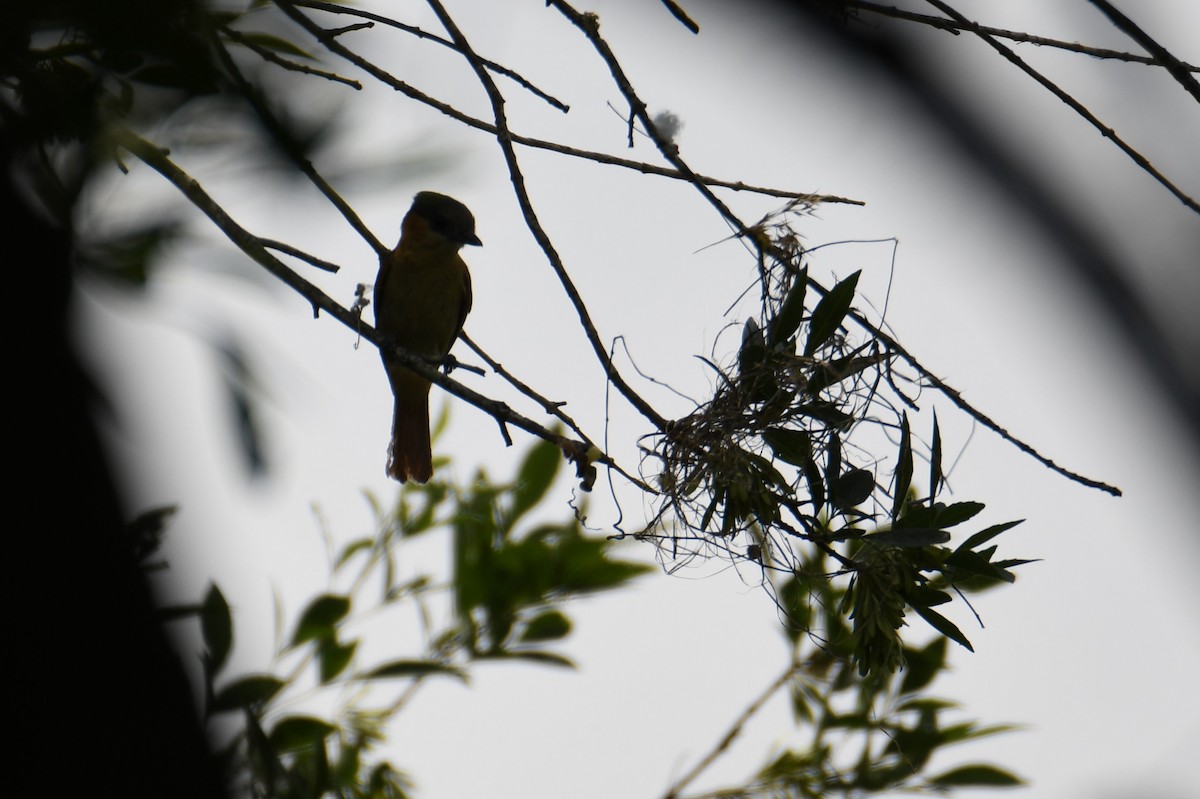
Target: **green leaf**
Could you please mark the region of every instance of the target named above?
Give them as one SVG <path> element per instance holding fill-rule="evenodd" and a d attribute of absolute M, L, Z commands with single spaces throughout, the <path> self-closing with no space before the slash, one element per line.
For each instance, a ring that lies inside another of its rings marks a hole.
<path fill-rule="evenodd" d="M 345 596 L 325 594 L 314 599 L 302 614 L 291 643 L 292 648 L 307 641 L 322 638 L 333 638 L 336 624 L 348 614 L 351 606 L 351 600 Z"/>
<path fill-rule="evenodd" d="M 999 787 L 1014 787 L 1024 784 L 1022 780 L 1008 772 L 994 766 L 983 764 L 976 764 L 959 767 L 932 778 L 929 783 L 936 786 L 945 787 L 982 786 Z"/>
<path fill-rule="evenodd" d="M 342 549 L 335 562 L 335 569 L 341 568 L 346 563 L 355 555 L 362 551 L 371 549 L 374 544 L 374 540 L 369 537 L 363 537 L 349 543 Z"/>
<path fill-rule="evenodd" d="M 1017 520 L 1001 524 L 991 526 L 971 536 L 956 549 L 960 552 L 971 550 L 1021 523 L 1025 520 Z"/>
<path fill-rule="evenodd" d="M 931 448 L 929 490 L 931 502 L 935 499 L 940 490 L 944 476 L 942 470 L 942 441 L 935 408 L 933 418 L 933 428 Z"/>
<path fill-rule="evenodd" d="M 321 683 L 326 683 L 338 676 L 348 665 L 352 659 L 357 647 L 357 640 L 342 645 L 332 638 L 326 638 L 321 641 L 318 651 L 318 660 Z"/>
<path fill-rule="evenodd" d="M 510 518 L 513 523 L 539 502 L 550 488 L 562 459 L 557 446 L 547 441 L 539 441 L 528 452 L 520 468 L 516 482 L 512 492 L 512 500 L 510 508 Z"/>
<path fill-rule="evenodd" d="M 926 646 L 920 649 L 905 649 L 905 667 L 900 689 L 901 694 L 910 694 L 921 690 L 929 685 L 946 665 L 947 638 L 937 637 Z"/>
<path fill-rule="evenodd" d="M 256 32 L 240 33 L 240 38 L 260 48 L 274 51 L 297 57 L 313 60 L 313 56 L 292 42 L 277 36 L 265 33 Z"/>
<path fill-rule="evenodd" d="M 541 650 L 517 651 L 507 651 L 490 652 L 479 656 L 476 660 L 526 660 L 543 665 L 547 665 L 575 669 L 576 667 L 573 661 L 566 657 L 555 653 Z"/>
<path fill-rule="evenodd" d="M 777 314 L 768 324 L 767 345 L 773 347 L 784 342 L 797 331 L 803 319 L 808 279 L 807 266 L 796 275 L 790 288 Z"/>
<path fill-rule="evenodd" d="M 906 411 L 901 420 L 901 436 L 895 473 L 893 505 L 891 516 L 894 520 L 899 519 L 907 497 L 913 474 L 913 457 L 911 445 L 911 433 Z"/>
<path fill-rule="evenodd" d="M 837 332 L 850 308 L 860 274 L 861 269 L 838 283 L 817 305 L 813 312 L 809 325 L 809 333 L 804 350 L 805 356 L 811 356 Z"/>
<path fill-rule="evenodd" d="M 902 528 L 875 533 L 864 536 L 863 540 L 889 546 L 904 547 L 921 547 L 939 544 L 949 541 L 951 535 L 944 531 L 932 528 Z"/>
<path fill-rule="evenodd" d="M 211 584 L 202 606 L 200 617 L 202 636 L 207 652 L 212 673 L 217 674 L 226 662 L 231 649 L 233 632 L 231 613 L 227 602 L 216 585 Z"/>
<path fill-rule="evenodd" d="M 251 675 L 236 680 L 218 692 L 214 696 L 211 708 L 211 712 L 221 712 L 259 705 L 270 700 L 286 685 L 284 681 L 271 675 Z"/>
<path fill-rule="evenodd" d="M 958 502 L 939 508 L 935 518 L 938 527 L 943 528 L 954 526 L 974 517 L 985 508 L 984 504 L 976 502 Z"/>
<path fill-rule="evenodd" d="M 974 651 L 973 647 L 957 626 L 939 613 L 927 607 L 910 605 L 920 616 L 936 630 L 970 651 Z"/>
<path fill-rule="evenodd" d="M 762 433 L 763 440 L 771 449 L 776 457 L 796 466 L 802 466 L 812 459 L 810 439 L 808 432 L 784 428 L 770 428 Z"/>
<path fill-rule="evenodd" d="M 461 669 L 451 665 L 433 661 L 406 659 L 399 659 L 384 663 L 357 677 L 361 680 L 368 680 L 394 678 L 411 678 L 438 675 L 453 676 L 465 682 L 468 675 Z"/>
<path fill-rule="evenodd" d="M 564 614 L 556 610 L 548 610 L 532 618 L 525 626 L 519 638 L 521 643 L 535 643 L 561 639 L 567 636 L 571 629 L 571 622 Z"/>
<path fill-rule="evenodd" d="M 268 737 L 271 746 L 278 752 L 286 752 L 307 749 L 337 731 L 337 727 L 321 719 L 309 716 L 288 716 L 276 723 Z"/>
<path fill-rule="evenodd" d="M 850 510 L 866 501 L 874 493 L 875 485 L 873 473 L 865 469 L 853 469 L 842 474 L 832 481 L 830 488 L 830 501 L 838 508 L 842 510 Z"/>

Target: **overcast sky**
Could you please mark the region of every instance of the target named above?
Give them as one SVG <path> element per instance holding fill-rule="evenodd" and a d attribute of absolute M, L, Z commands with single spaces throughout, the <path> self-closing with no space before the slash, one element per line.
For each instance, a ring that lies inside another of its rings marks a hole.
<path fill-rule="evenodd" d="M 969 718 L 1027 725 L 1025 730 L 949 752 L 946 762 L 994 760 L 1032 781 L 1027 797 L 1187 796 L 1195 789 L 1191 756 L 1200 740 L 1198 533 L 1193 501 L 1200 465 L 1134 352 L 1066 269 L 1056 245 L 887 79 L 845 60 L 802 29 L 719 2 L 683 2 L 702 27 L 691 36 L 657 2 L 593 1 L 603 32 L 650 108 L 679 115 L 681 153 L 698 172 L 757 184 L 860 198 L 866 207 L 824 205 L 801 223 L 806 243 L 891 239 L 822 249 L 810 263 L 827 282 L 862 268 L 862 308 L 883 309 L 897 338 L 978 407 L 1061 464 L 1124 489 L 1120 500 L 1066 481 L 942 407 L 938 415 L 957 462 L 950 483 L 955 498 L 986 502 L 983 523 L 1029 520 L 1001 539 L 1001 552 L 1042 561 L 1022 568 L 1017 585 L 977 601 L 985 630 L 962 608 L 956 617 L 978 650 L 954 652 L 954 671 L 934 693 L 961 701 Z M 271 594 L 276 585 L 291 608 L 324 586 L 323 550 L 313 504 L 339 541 L 371 530 L 364 490 L 390 501 L 397 490 L 383 472 L 392 401 L 376 352 L 330 319 L 313 322 L 309 308 L 198 224 L 208 241 L 180 249 L 141 302 L 93 286 L 79 302 L 80 332 L 117 409 L 110 439 L 125 466 L 133 507 L 180 504 L 167 553 L 179 575 L 168 589 L 174 599 L 192 601 L 215 579 L 234 604 L 239 633 L 238 666 L 261 670 L 270 654 Z M 478 668 L 471 685 L 430 685 L 394 728 L 395 762 L 413 773 L 420 796 L 656 797 L 703 753 L 787 662 L 773 607 L 750 575 L 711 564 L 572 606 L 577 629 L 565 648 L 581 672 L 502 667 Z M 360 95 L 330 86 L 308 108 L 336 117 L 346 139 L 321 162 L 379 238 L 392 243 L 413 192 L 427 188 L 455 195 L 473 209 L 484 248 L 468 251 L 476 298 L 466 331 L 504 364 L 568 407 L 594 436 L 604 430 L 604 384 L 549 267 L 524 228 L 495 142 L 370 84 Z M 751 305 L 734 301 L 754 279 L 754 262 L 732 242 L 720 219 L 684 184 L 541 153 L 520 152 L 532 199 L 607 340 L 622 334 L 638 366 L 695 398 L 709 389 L 710 377 L 693 355 L 728 355 Z M 1072 113 L 972 37 L 933 32 L 918 35 L 952 92 L 1078 211 L 1165 317 L 1188 311 L 1200 295 L 1200 220 Z M 508 85 L 510 122 L 519 132 L 625 155 L 622 103 L 604 68 L 573 28 L 541 2 L 448 2 L 479 53 L 511 67 L 572 106 L 564 116 Z M 1200 107 L 1161 71 L 1024 46 L 1019 52 L 1078 96 L 1194 196 L 1200 195 Z M 340 275 L 311 277 L 346 305 L 377 268 L 369 249 L 309 189 L 227 159 L 182 151 L 175 154 L 246 227 L 343 264 Z M 243 340 L 262 402 L 270 476 L 250 482 L 241 470 L 209 342 L 228 331 Z M 486 102 L 464 61 L 402 36 L 373 32 L 353 44 L 417 87 L 484 117 Z M 963 12 L 989 25 L 1120 50 L 1137 50 L 1086 2 L 964 3 Z M 506 450 L 491 418 L 461 403 L 452 403 L 450 428 L 440 444 L 461 480 L 481 468 L 503 479 L 530 441 Z M 1154 0 L 1126 10 L 1182 60 L 1200 64 L 1200 10 L 1194 2 Z M 792 739 L 783 701 L 772 704 L 699 788 L 734 783 L 759 765 L 768 749 Z M 97 194 L 111 213 L 172 192 L 141 169 L 105 184 Z M 615 457 L 634 466 L 642 419 L 616 405 L 608 433 Z M 722 196 L 748 221 L 780 205 L 769 198 L 730 193 Z M 436 31 L 418 3 L 376 3 L 377 10 Z M 618 517 L 611 500 L 596 491 L 588 523 L 603 531 Z M 639 384 L 668 417 L 689 409 L 670 392 Z M 648 508 L 634 492 L 619 492 L 630 529 Z M 550 511 L 565 517 L 571 488 L 565 481 Z M 1181 347 L 1194 347 L 1196 327 L 1181 327 Z M 463 377 L 485 393 L 498 381 Z M 656 160 L 644 139 L 632 156 Z"/>

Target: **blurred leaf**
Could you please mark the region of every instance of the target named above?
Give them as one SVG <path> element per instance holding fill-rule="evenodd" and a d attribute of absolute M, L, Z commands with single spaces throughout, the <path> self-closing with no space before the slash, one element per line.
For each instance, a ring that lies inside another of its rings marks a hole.
<path fill-rule="evenodd" d="M 212 712 L 220 712 L 255 706 L 270 700 L 286 685 L 284 681 L 271 675 L 251 675 L 236 680 L 215 694 L 211 708 Z"/>
<path fill-rule="evenodd" d="M 816 306 L 809 323 L 809 333 L 804 350 L 805 356 L 811 356 L 837 332 L 850 308 L 861 271 L 857 271 L 837 284 Z"/>
<path fill-rule="evenodd" d="M 562 459 L 559 449 L 551 442 L 539 440 L 529 451 L 522 462 L 512 494 L 512 500 L 510 508 L 510 521 L 514 523 L 543 498 L 551 486 Z"/>
<path fill-rule="evenodd" d="M 797 331 L 803 319 L 808 279 L 807 266 L 794 277 L 791 286 L 777 314 L 768 322 L 768 332 L 766 342 L 768 346 L 774 347 L 784 342 Z"/>
<path fill-rule="evenodd" d="M 946 664 L 947 638 L 937 637 L 926 646 L 920 649 L 905 649 L 905 667 L 900 688 L 900 694 L 910 694 L 924 689 L 937 677 Z"/>
<path fill-rule="evenodd" d="M 217 674 L 225 664 L 231 649 L 233 632 L 230 608 L 216 584 L 211 584 L 202 606 L 200 620 L 203 640 L 208 654 L 210 666 L 213 675 Z"/>
<path fill-rule="evenodd" d="M 238 37 L 262 49 L 274 51 L 309 60 L 314 60 L 312 55 L 292 42 L 274 35 L 258 32 L 241 32 Z"/>
<path fill-rule="evenodd" d="M 345 545 L 335 561 L 335 569 L 341 568 L 346 563 L 355 555 L 362 551 L 369 550 L 374 546 L 374 539 L 367 537 L 362 537 Z"/>
<path fill-rule="evenodd" d="M 155 222 L 102 240 L 84 244 L 78 254 L 79 265 L 103 277 L 115 280 L 131 288 L 141 288 L 147 283 L 152 269 L 158 265 L 165 250 L 180 237 L 184 225 L 177 220 Z"/>
<path fill-rule="evenodd" d="M 963 766 L 944 773 L 929 780 L 932 785 L 945 788 L 952 787 L 979 786 L 1002 787 L 1015 787 L 1024 784 L 1020 779 L 1008 772 L 994 766 L 984 764 Z"/>
<path fill-rule="evenodd" d="M 544 665 L 575 669 L 576 665 L 568 658 L 559 654 L 540 650 L 505 650 L 482 654 L 476 659 L 481 660 L 525 660 Z"/>
<path fill-rule="evenodd" d="M 534 643 L 561 639 L 567 636 L 571 629 L 571 622 L 564 614 L 556 610 L 548 610 L 532 618 L 524 627 L 519 639 L 520 643 Z"/>
<path fill-rule="evenodd" d="M 132 554 L 138 563 L 142 564 L 160 548 L 165 531 L 172 518 L 178 510 L 178 506 L 172 505 L 150 509 L 140 514 L 126 525 L 125 530 Z"/>
<path fill-rule="evenodd" d="M 325 594 L 313 599 L 302 614 L 290 646 L 294 647 L 313 639 L 334 637 L 335 627 L 349 612 L 352 600 L 345 596 Z"/>
<path fill-rule="evenodd" d="M 288 716 L 276 723 L 268 737 L 271 746 L 278 752 L 289 752 L 308 748 L 337 731 L 337 727 L 321 719 L 309 716 Z"/>
<path fill-rule="evenodd" d="M 465 682 L 468 675 L 462 670 L 454 666 L 433 661 L 406 659 L 399 659 L 387 662 L 358 676 L 356 679 L 365 680 L 396 678 L 408 678 L 441 675 L 453 676 Z"/>
<path fill-rule="evenodd" d="M 802 466 L 812 459 L 810 437 L 807 431 L 775 427 L 770 428 L 763 432 L 762 437 L 777 457 L 788 463 L 798 466 Z"/>
<path fill-rule="evenodd" d="M 331 638 L 322 639 L 317 652 L 321 683 L 326 683 L 338 676 L 345 669 L 352 659 L 358 644 L 357 640 L 342 644 Z"/>

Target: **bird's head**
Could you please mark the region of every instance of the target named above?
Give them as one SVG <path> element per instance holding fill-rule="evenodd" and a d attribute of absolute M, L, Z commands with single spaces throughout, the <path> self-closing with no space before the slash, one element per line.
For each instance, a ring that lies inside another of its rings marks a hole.
<path fill-rule="evenodd" d="M 419 225 L 425 229 L 420 232 L 426 235 L 433 234 L 458 246 L 467 245 L 481 246 L 482 243 L 475 232 L 475 224 L 473 216 L 465 205 L 451 197 L 431 191 L 423 191 L 416 194 L 413 203 L 404 220 L 403 228 L 406 232 Z"/>

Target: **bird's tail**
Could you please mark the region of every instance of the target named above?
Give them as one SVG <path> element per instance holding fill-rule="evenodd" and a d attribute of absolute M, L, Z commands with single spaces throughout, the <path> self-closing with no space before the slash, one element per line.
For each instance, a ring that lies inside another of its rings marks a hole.
<path fill-rule="evenodd" d="M 429 421 L 429 399 L 427 393 L 423 393 L 420 398 L 397 399 L 394 412 L 392 439 L 389 449 L 387 471 L 389 476 L 401 482 L 425 483 L 433 476 Z"/>

